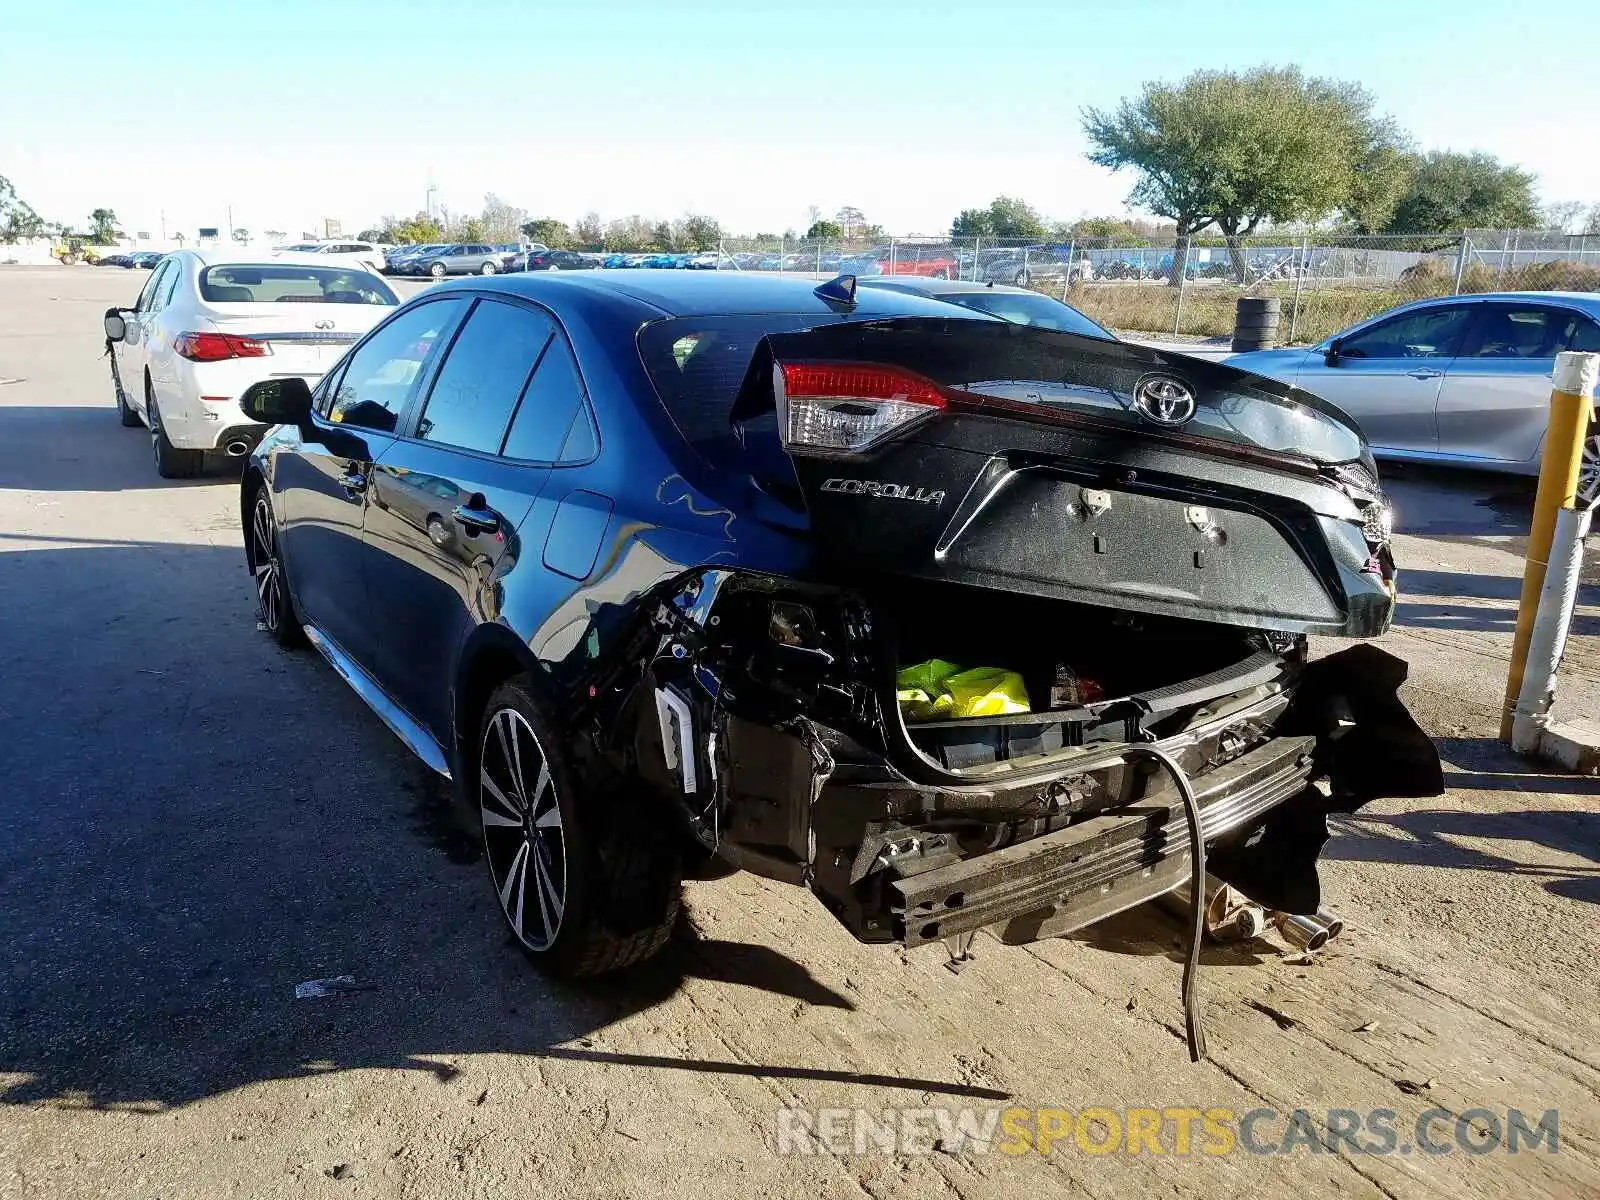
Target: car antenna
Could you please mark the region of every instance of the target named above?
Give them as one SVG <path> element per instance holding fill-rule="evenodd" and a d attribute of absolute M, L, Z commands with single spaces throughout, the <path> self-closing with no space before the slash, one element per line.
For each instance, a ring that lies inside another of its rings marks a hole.
<path fill-rule="evenodd" d="M 814 294 L 836 311 L 843 312 L 853 311 L 856 306 L 857 277 L 852 274 L 841 274 L 821 284 L 814 289 Z"/>

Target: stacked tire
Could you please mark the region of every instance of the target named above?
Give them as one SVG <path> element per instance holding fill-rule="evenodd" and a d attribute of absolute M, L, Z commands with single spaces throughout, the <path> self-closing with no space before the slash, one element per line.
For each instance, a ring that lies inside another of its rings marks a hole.
<path fill-rule="evenodd" d="M 1277 342 L 1281 300 L 1274 296 L 1264 297 L 1240 297 L 1236 304 L 1236 322 L 1231 348 L 1234 353 L 1272 348 Z"/>

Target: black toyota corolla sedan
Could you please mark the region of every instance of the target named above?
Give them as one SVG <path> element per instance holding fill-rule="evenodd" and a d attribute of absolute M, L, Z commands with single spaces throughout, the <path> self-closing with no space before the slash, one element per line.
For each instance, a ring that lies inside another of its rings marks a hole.
<path fill-rule="evenodd" d="M 247 462 L 240 511 L 262 624 L 285 645 L 307 639 L 480 820 L 491 887 L 518 943 L 550 970 L 578 975 L 628 965 L 661 947 L 675 918 L 681 874 L 719 862 L 806 887 L 860 940 L 914 946 L 1001 924 L 1015 937 L 1065 933 L 1181 885 L 1200 864 L 1276 910 L 1313 913 L 1326 813 L 1381 796 L 1437 792 L 1438 760 L 1395 696 L 1404 665 L 1366 646 L 1307 663 L 1306 634 L 1366 638 L 1387 628 L 1395 594 L 1387 508 L 1363 437 L 1345 415 L 1304 392 L 1221 365 L 1120 342 L 1009 323 L 912 294 L 735 273 L 593 272 L 476 279 L 432 288 L 395 311 L 318 381 L 268 379 L 242 398 L 247 413 L 273 427 Z"/>

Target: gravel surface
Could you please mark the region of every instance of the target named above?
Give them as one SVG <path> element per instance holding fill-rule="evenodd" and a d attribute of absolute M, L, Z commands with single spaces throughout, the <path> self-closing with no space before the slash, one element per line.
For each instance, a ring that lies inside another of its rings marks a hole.
<path fill-rule="evenodd" d="M 1397 476 L 1405 604 L 1384 646 L 1413 664 L 1407 698 L 1445 756 L 1450 794 L 1437 800 L 1377 803 L 1338 824 L 1325 856 L 1325 892 L 1349 927 L 1311 962 L 1270 941 L 1207 949 L 1202 977 L 1212 1061 L 1191 1066 L 1183 1049 L 1178 926 L 1142 909 L 1077 936 L 1016 948 L 980 935 L 968 968 L 953 975 L 939 947 L 907 954 L 857 945 L 807 894 L 744 875 L 689 886 L 686 923 L 669 953 L 639 976 L 577 988 L 546 983 L 507 943 L 474 844 L 455 830 L 443 791 L 316 656 L 279 650 L 256 628 L 238 529 L 236 474 L 171 485 L 155 477 L 145 432 L 118 427 L 97 328 L 102 309 L 132 300 L 145 275 L 116 269 L 0 269 L 0 945 L 0 1196 L 13 1197 L 893 1196 L 1116 1196 L 1571 1197 L 1600 1194 L 1599 810 L 1596 781 L 1545 773 L 1494 742 L 1529 503 L 1525 484 L 1435 473 Z M 1323 1130 L 1327 1109 L 1393 1109 L 1405 1144 L 1419 1113 L 1443 1108 L 1440 1138 L 1470 1109 L 1560 1110 L 1560 1151 L 1369 1155 L 1301 1147 L 1292 1154 L 1090 1154 L 1068 1136 L 1049 1153 L 777 1153 L 780 1105 L 818 1107 L 1275 1109 L 1257 1138 L 1276 1147 L 1294 1108 Z M 1600 588 L 1588 587 L 1575 629 L 1562 703 L 1600 712 Z M 356 988 L 297 1000 L 297 983 L 343 976 Z"/>

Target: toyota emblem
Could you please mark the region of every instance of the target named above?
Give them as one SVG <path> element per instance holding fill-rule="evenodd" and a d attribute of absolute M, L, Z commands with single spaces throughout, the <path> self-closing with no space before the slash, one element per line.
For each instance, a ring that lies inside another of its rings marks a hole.
<path fill-rule="evenodd" d="M 334 326 L 334 322 L 330 319 L 319 319 L 314 322 L 315 329 L 324 330 L 331 330 Z"/>
<path fill-rule="evenodd" d="M 1141 415 L 1154 423 L 1166 426 L 1177 426 L 1188 422 L 1196 414 L 1196 400 L 1192 389 L 1181 380 L 1172 376 L 1152 374 L 1142 377 L 1136 384 L 1133 396 L 1134 406 Z"/>

